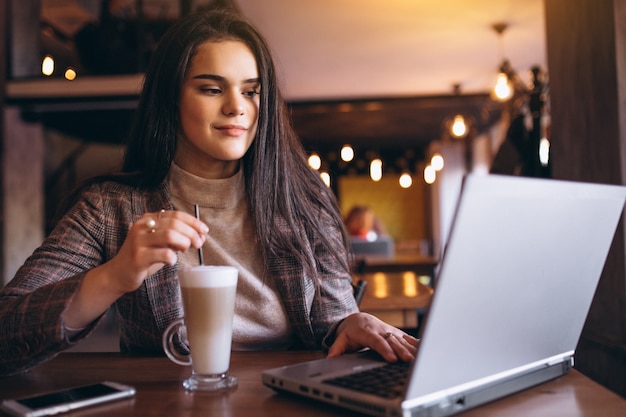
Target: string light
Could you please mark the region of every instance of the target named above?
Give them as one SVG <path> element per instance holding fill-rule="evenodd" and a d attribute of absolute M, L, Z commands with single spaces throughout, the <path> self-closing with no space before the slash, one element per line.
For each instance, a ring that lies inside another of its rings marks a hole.
<path fill-rule="evenodd" d="M 349 145 L 344 145 L 341 150 L 340 155 L 341 155 L 341 159 L 346 162 L 351 162 L 354 157 L 354 152 L 353 148 Z"/>
<path fill-rule="evenodd" d="M 461 138 L 465 136 L 467 132 L 467 125 L 463 116 L 461 115 L 456 115 L 453 120 L 453 122 L 451 126 L 451 132 L 453 136 L 457 138 Z"/>
<path fill-rule="evenodd" d="M 320 156 L 316 153 L 312 153 L 309 157 L 308 159 L 308 163 L 311 168 L 315 170 L 319 170 L 321 167 L 321 160 Z"/>
<path fill-rule="evenodd" d="M 399 183 L 402 188 L 410 188 L 412 184 L 412 178 L 410 174 L 405 172 L 399 178 Z"/>
<path fill-rule="evenodd" d="M 325 184 L 326 186 L 330 188 L 331 184 L 331 178 L 329 173 L 324 171 L 322 171 L 321 173 L 320 171 L 320 176 Z"/>
<path fill-rule="evenodd" d="M 508 77 L 505 73 L 499 73 L 494 90 L 494 94 L 496 98 L 503 101 L 509 99 L 512 94 L 512 89 Z"/>
<path fill-rule="evenodd" d="M 65 72 L 64 75 L 67 80 L 72 81 L 77 77 L 77 73 L 76 72 L 72 67 L 68 67 Z"/>
<path fill-rule="evenodd" d="M 430 165 L 429 165 L 425 167 L 424 172 L 424 181 L 428 184 L 432 184 L 435 182 L 436 178 L 436 170 Z"/>
<path fill-rule="evenodd" d="M 504 55 L 504 49 L 503 34 L 508 27 L 508 24 L 504 22 L 501 22 L 492 24 L 492 29 L 497 33 L 499 40 L 500 58 L 502 63 L 500 72 L 497 77 L 493 92 L 493 96 L 500 101 L 506 101 L 512 96 L 513 90 L 510 83 L 509 78 L 505 72 L 510 65 Z"/>
<path fill-rule="evenodd" d="M 54 59 L 51 55 L 47 55 L 43 58 L 42 63 L 42 74 L 46 76 L 50 76 L 53 74 L 54 70 Z"/>
<path fill-rule="evenodd" d="M 388 153 L 380 153 L 369 149 L 359 159 L 350 144 L 345 144 L 339 149 L 323 154 L 317 151 L 309 150 L 307 160 L 308 166 L 317 171 L 327 186 L 331 187 L 332 178 L 330 172 L 336 172 L 339 177 L 343 175 L 363 175 L 366 171 L 372 181 L 377 182 L 382 180 L 386 170 L 397 174 L 392 176 L 397 185 L 405 189 L 413 186 L 416 179 L 410 168 L 412 164 L 418 164 L 419 153 L 410 148 L 402 151 L 393 150 Z M 438 153 L 433 156 L 431 164 L 441 169 L 443 168 L 443 157 Z M 346 157 L 352 161 L 345 161 Z"/>
<path fill-rule="evenodd" d="M 377 159 L 372 160 L 370 164 L 370 176 L 373 181 L 380 181 L 382 178 L 382 160 L 377 158 Z"/>
<path fill-rule="evenodd" d="M 444 166 L 444 159 L 440 153 L 435 153 L 431 158 L 430 164 L 435 170 L 436 171 L 440 171 Z"/>

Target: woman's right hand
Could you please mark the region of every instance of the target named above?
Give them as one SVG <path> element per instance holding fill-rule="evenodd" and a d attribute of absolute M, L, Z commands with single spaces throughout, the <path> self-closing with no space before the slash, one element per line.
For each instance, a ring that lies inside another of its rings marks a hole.
<path fill-rule="evenodd" d="M 77 329 L 83 328 L 106 311 L 111 304 L 124 294 L 138 289 L 146 278 L 167 264 L 172 265 L 177 262 L 177 252 L 202 247 L 209 229 L 204 223 L 187 213 L 179 211 L 162 211 L 155 213 L 146 213 L 130 226 L 129 232 L 117 255 L 107 262 L 87 272 L 82 281 L 81 286 L 63 315 L 66 327 Z"/>
<path fill-rule="evenodd" d="M 200 248 L 205 241 L 208 228 L 204 223 L 187 213 L 179 211 L 163 211 L 155 213 L 146 213 L 131 225 L 128 235 L 117 255 L 104 265 L 109 272 L 107 274 L 110 284 L 122 293 L 132 292 L 141 286 L 143 280 L 160 269 L 165 265 L 174 265 L 177 260 L 177 252 L 184 252 L 191 248 Z"/>

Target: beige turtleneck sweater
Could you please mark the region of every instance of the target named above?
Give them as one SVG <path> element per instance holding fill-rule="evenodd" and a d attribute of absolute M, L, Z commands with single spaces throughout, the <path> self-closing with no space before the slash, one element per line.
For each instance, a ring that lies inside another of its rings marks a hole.
<path fill-rule="evenodd" d="M 188 173 L 172 162 L 169 178 L 175 209 L 194 214 L 194 204 L 199 204 L 200 218 L 209 226 L 209 232 L 203 248 L 204 263 L 208 265 L 232 265 L 239 269 L 233 331 L 232 350 L 255 350 L 286 349 L 293 343 L 294 339 L 283 304 L 277 291 L 272 278 L 265 273 L 264 263 L 256 241 L 254 221 L 250 213 L 245 191 L 243 167 L 231 178 L 212 180 L 202 178 Z M 179 254 L 180 267 L 199 265 L 198 253 L 195 249 Z"/>

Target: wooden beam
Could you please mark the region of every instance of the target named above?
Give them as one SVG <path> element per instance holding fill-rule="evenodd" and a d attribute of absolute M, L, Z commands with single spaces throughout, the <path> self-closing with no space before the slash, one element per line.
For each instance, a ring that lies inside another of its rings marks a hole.
<path fill-rule="evenodd" d="M 461 114 L 472 123 L 474 129 L 481 131 L 492 125 L 500 118 L 502 111 L 502 104 L 492 100 L 488 94 L 477 95 L 422 96 L 416 97 L 314 102 L 290 102 L 292 118 L 295 129 L 305 144 L 323 147 L 329 144 L 334 145 L 345 142 L 365 147 L 388 148 L 424 147 L 433 140 L 442 138 L 446 133 L 446 124 L 457 114 Z"/>

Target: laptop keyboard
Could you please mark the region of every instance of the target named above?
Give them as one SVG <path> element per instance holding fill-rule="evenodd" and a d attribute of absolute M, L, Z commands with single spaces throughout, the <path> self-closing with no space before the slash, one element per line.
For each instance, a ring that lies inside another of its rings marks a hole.
<path fill-rule="evenodd" d="M 402 396 L 407 382 L 410 367 L 410 363 L 406 362 L 397 362 L 395 363 L 389 363 L 383 366 L 352 374 L 322 381 L 325 383 L 344 388 L 375 395 L 385 398 L 391 399 Z"/>

